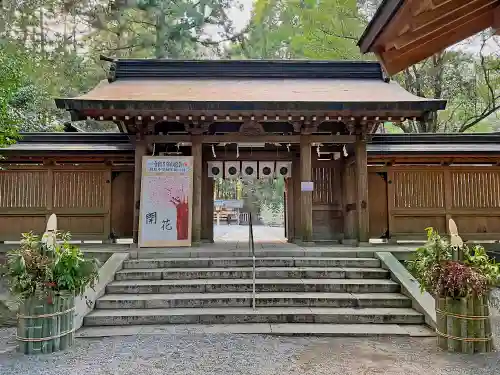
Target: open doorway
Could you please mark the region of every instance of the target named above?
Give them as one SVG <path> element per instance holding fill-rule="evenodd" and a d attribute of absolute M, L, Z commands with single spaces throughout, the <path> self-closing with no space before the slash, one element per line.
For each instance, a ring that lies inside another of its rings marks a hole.
<path fill-rule="evenodd" d="M 286 206 L 286 180 L 282 177 L 266 179 L 248 178 L 243 179 L 239 178 L 214 178 L 214 207 L 213 230 L 215 243 L 248 243 L 250 236 L 250 220 L 252 224 L 254 242 L 261 243 L 287 243 L 286 232 L 287 211 Z"/>

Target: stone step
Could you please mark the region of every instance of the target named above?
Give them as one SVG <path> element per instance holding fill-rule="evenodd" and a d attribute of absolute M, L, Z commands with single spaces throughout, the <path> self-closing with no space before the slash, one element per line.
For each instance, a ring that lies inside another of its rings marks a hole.
<path fill-rule="evenodd" d="M 166 268 L 213 268 L 250 267 L 254 264 L 251 257 L 244 257 L 202 258 L 168 258 L 148 259 L 128 260 L 124 262 L 124 269 L 143 269 Z M 380 260 L 373 258 L 339 257 L 335 258 L 313 257 L 295 257 L 290 256 L 286 257 L 276 257 L 256 258 L 256 267 L 347 267 L 370 268 L 377 268 L 381 267 Z"/>
<path fill-rule="evenodd" d="M 236 267 L 234 268 L 167 268 L 145 269 L 125 269 L 117 272 L 115 276 L 115 280 L 169 280 L 174 279 L 178 280 L 199 279 L 220 279 L 253 278 L 253 271 L 252 267 Z M 257 278 L 286 279 L 295 279 L 299 278 L 304 279 L 356 279 L 367 278 L 371 279 L 386 278 L 389 276 L 389 272 L 381 268 L 333 268 L 311 267 L 259 267 L 255 270 Z"/>
<path fill-rule="evenodd" d="M 106 290 L 108 294 L 125 294 L 148 293 L 162 294 L 179 293 L 216 293 L 239 292 L 252 292 L 252 279 L 193 279 L 191 280 L 130 280 L 114 281 L 108 284 Z M 256 292 L 301 292 L 360 293 L 394 293 L 400 291 L 400 286 L 396 282 L 386 279 L 256 279 Z"/>
<path fill-rule="evenodd" d="M 376 324 L 380 323 L 401 324 L 424 324 L 424 319 L 423 315 L 410 308 L 366 308 L 362 309 L 346 308 L 315 308 L 303 307 L 299 308 L 289 307 L 272 308 L 268 307 L 255 309 L 249 308 L 209 308 L 139 309 L 95 310 L 84 318 L 84 325 L 89 326 L 101 326 L 147 324 L 225 324 L 248 323 L 310 323 L 333 324 Z"/>
<path fill-rule="evenodd" d="M 256 323 L 248 324 L 226 324 L 204 325 L 195 324 L 181 325 L 138 325 L 83 327 L 75 335 L 79 338 L 93 338 L 138 335 L 183 335 L 206 334 L 259 334 L 289 336 L 318 336 L 337 337 L 396 336 L 419 337 L 435 337 L 435 332 L 423 325 L 401 324 L 339 324 L 289 323 L 279 324 Z"/>
<path fill-rule="evenodd" d="M 252 307 L 252 293 L 180 293 L 176 294 L 107 294 L 96 301 L 96 309 L 126 309 L 131 308 L 135 309 L 148 308 L 199 308 L 222 307 Z M 375 308 L 384 307 L 412 307 L 411 299 L 401 294 L 395 293 L 359 293 L 355 294 L 347 293 L 274 293 L 256 293 L 256 307 L 259 307 L 350 307 L 364 308 L 369 307 Z"/>
<path fill-rule="evenodd" d="M 355 248 L 348 248 L 344 249 L 323 247 L 310 247 L 302 248 L 297 246 L 291 247 L 290 243 L 286 247 L 278 248 L 259 248 L 257 243 L 255 253 L 257 257 L 307 257 L 352 258 L 360 257 L 369 258 L 373 258 L 375 250 Z M 248 247 L 236 249 L 216 249 L 212 248 L 203 248 L 199 249 L 191 248 L 163 249 L 156 249 L 152 250 L 140 249 L 136 253 L 132 252 L 132 258 L 143 259 L 180 258 L 217 258 L 248 257 L 252 255 Z"/>

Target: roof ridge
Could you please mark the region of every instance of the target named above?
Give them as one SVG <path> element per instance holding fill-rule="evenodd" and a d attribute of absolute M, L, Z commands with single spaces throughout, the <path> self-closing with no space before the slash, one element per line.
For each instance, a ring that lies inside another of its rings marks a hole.
<path fill-rule="evenodd" d="M 268 78 L 339 79 L 345 78 L 356 79 L 385 80 L 384 74 L 380 63 L 373 61 L 341 61 L 319 60 L 184 60 L 162 59 L 114 59 L 110 69 L 108 78 L 110 82 L 117 80 L 135 78 L 139 79 L 150 78 L 158 79 L 165 78 L 189 78 L 193 79 L 208 78 L 214 79 L 235 78 L 270 79 Z"/>

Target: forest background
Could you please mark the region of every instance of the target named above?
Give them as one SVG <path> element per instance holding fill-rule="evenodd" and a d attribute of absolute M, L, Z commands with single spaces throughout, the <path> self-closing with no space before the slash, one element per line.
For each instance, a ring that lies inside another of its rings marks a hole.
<path fill-rule="evenodd" d="M 349 60 L 374 59 L 373 55 L 361 56 L 356 42 L 382 0 L 95 0 L 1 0 L 0 25 L 0 134 L 3 139 L 15 131 L 60 131 L 69 120 L 68 114 L 55 108 L 53 97 L 72 97 L 88 91 L 104 78 L 109 63 L 99 61 L 99 54 L 114 57 L 197 59 L 310 59 Z M 393 78 L 413 94 L 430 98 L 444 98 L 448 100 L 448 108 L 426 124 L 409 122 L 396 126 L 385 124 L 385 129 L 390 132 L 490 132 L 500 130 L 500 38 L 487 31 L 407 69 Z M 116 124 L 82 121 L 74 125 L 85 131 L 117 131 Z"/>

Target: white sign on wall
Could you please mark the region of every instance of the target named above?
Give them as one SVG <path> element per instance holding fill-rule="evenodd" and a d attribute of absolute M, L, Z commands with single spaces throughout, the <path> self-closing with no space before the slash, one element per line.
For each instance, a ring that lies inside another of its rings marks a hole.
<path fill-rule="evenodd" d="M 139 229 L 139 247 L 166 247 L 191 246 L 192 179 L 193 175 L 191 156 L 166 156 L 164 157 L 144 157 L 142 168 L 141 193 Z"/>
<path fill-rule="evenodd" d="M 304 192 L 310 192 L 314 191 L 314 182 L 312 181 L 302 181 L 301 184 L 301 191 Z"/>

